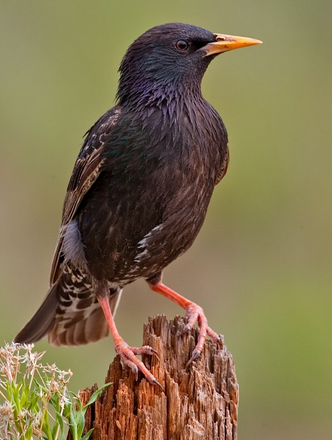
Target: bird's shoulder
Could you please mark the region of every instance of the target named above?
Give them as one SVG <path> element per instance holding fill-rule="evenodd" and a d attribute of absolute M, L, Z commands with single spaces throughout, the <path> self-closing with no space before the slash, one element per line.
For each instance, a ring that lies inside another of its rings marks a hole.
<path fill-rule="evenodd" d="M 109 110 L 89 129 L 85 135 L 85 139 L 77 158 L 74 166 L 68 186 L 63 208 L 62 225 L 66 224 L 71 221 L 77 209 L 79 204 L 84 196 L 98 177 L 102 169 L 105 159 L 102 155 L 106 141 L 112 136 L 112 132 L 117 125 L 121 113 L 121 109 L 118 105 Z"/>
<path fill-rule="evenodd" d="M 75 163 L 68 186 L 67 191 L 74 191 L 85 181 L 84 177 L 87 178 L 94 167 L 103 160 L 102 153 L 106 142 L 111 137 L 113 129 L 118 125 L 118 120 L 121 114 L 121 109 L 118 105 L 109 110 L 102 116 L 97 121 L 84 135 L 85 139 L 82 146 Z"/>

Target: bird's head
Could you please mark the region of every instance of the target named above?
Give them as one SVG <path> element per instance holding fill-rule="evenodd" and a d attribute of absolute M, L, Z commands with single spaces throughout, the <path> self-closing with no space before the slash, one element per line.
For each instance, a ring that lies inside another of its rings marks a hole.
<path fill-rule="evenodd" d="M 119 86 L 117 95 L 119 103 L 123 105 L 129 102 L 145 105 L 180 95 L 186 91 L 200 91 L 200 86 L 203 75 L 212 59 L 219 54 L 234 49 L 261 43 L 259 40 L 212 33 L 202 28 L 182 23 L 170 23 L 154 27 L 146 32 L 134 41 L 127 51 L 119 67 L 120 75 Z"/>

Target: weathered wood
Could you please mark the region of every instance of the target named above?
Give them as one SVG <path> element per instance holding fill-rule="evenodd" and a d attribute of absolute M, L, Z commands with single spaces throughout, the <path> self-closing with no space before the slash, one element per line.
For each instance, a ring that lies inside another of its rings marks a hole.
<path fill-rule="evenodd" d="M 224 345 L 207 340 L 201 356 L 186 369 L 186 365 L 195 346 L 197 329 L 182 335 L 185 321 L 181 316 L 168 323 L 165 316 L 157 316 L 144 326 L 144 344 L 149 345 L 158 351 L 160 358 L 143 356 L 143 360 L 164 388 L 165 392 L 158 387 L 150 385 L 142 376 L 137 382 L 133 373 L 128 369 L 123 369 L 118 356 L 110 366 L 105 382 L 112 383 L 101 395 L 88 411 L 86 415 L 86 431 L 93 427 L 92 440 L 216 440 L 237 440 L 238 388 L 232 357 Z M 80 391 L 81 400 L 85 404 L 97 387 Z"/>

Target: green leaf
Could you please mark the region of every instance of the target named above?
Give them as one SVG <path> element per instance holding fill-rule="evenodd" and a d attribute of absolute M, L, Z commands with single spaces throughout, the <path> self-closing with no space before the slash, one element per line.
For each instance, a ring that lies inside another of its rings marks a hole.
<path fill-rule="evenodd" d="M 78 439 L 80 439 L 82 435 L 84 429 L 85 423 L 84 412 L 82 411 L 78 411 L 80 412 L 76 412 L 75 417 L 77 424 L 77 433 Z"/>
<path fill-rule="evenodd" d="M 107 383 L 105 384 L 93 393 L 88 402 L 83 408 L 84 412 L 84 414 L 86 410 L 88 406 L 89 406 L 93 403 L 94 403 L 98 396 L 104 388 L 105 388 L 112 384 L 113 383 Z"/>
<path fill-rule="evenodd" d="M 88 439 L 91 435 L 93 431 L 93 428 L 89 430 L 81 439 L 82 440 L 88 440 Z"/>
<path fill-rule="evenodd" d="M 60 413 L 56 411 L 56 420 L 58 424 L 60 427 L 61 431 L 65 430 L 64 429 L 63 415 Z"/>
<path fill-rule="evenodd" d="M 45 408 L 45 409 L 43 412 L 44 420 L 43 418 L 42 430 L 46 435 L 48 440 L 52 440 L 52 433 L 50 428 L 48 410 L 47 412 L 47 408 Z"/>
<path fill-rule="evenodd" d="M 24 438 L 26 440 L 31 439 L 33 434 L 33 429 L 31 425 L 26 428 L 26 432 Z"/>

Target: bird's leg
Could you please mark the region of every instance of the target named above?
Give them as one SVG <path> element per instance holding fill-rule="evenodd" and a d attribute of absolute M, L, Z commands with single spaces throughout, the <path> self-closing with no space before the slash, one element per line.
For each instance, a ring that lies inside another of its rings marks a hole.
<path fill-rule="evenodd" d="M 174 302 L 187 311 L 186 314 L 188 321 L 184 329 L 184 333 L 192 329 L 196 322 L 198 322 L 199 328 L 198 340 L 196 346 L 188 363 L 188 365 L 200 355 L 207 335 L 211 337 L 215 341 L 221 342 L 221 337 L 206 324 L 208 324 L 207 319 L 202 308 L 197 304 L 187 299 L 165 285 L 161 281 L 161 275 L 150 278 L 146 280 L 152 290 L 161 294 Z"/>
<path fill-rule="evenodd" d="M 159 382 L 155 378 L 152 374 L 136 356 L 144 354 L 155 355 L 159 358 L 157 351 L 147 345 L 140 347 L 131 347 L 124 341 L 118 332 L 111 310 L 109 300 L 109 288 L 106 282 L 98 282 L 95 290 L 98 301 L 103 311 L 111 332 L 114 342 L 115 350 L 119 355 L 124 365 L 128 366 L 134 373 L 137 381 L 138 375 L 138 371 L 141 371 L 145 377 L 151 384 L 155 384 L 163 388 Z"/>

